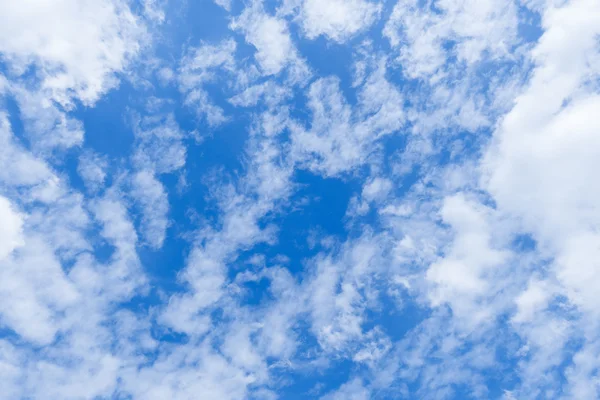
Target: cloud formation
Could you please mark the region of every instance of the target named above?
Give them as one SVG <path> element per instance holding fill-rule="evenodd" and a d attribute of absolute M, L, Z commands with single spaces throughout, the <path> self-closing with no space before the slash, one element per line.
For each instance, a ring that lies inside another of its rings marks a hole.
<path fill-rule="evenodd" d="M 600 3 L 594 0 L 476 1 L 443 0 L 382 2 L 373 0 L 172 2 L 159 0 L 32 1 L 0 3 L 0 183 L 0 399 L 285 399 L 289 398 L 344 399 L 597 399 L 600 395 L 599 375 L 600 189 L 596 175 L 600 158 Z"/>

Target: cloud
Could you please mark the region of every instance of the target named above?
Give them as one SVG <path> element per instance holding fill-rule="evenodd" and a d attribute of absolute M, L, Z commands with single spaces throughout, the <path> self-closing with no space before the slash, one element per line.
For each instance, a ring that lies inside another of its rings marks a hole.
<path fill-rule="evenodd" d="M 160 113 L 140 118 L 134 118 L 136 139 L 135 148 L 132 157 L 134 163 L 138 168 L 152 170 L 160 174 L 173 172 L 183 167 L 186 161 L 186 148 L 183 142 L 185 135 L 181 130 L 172 113 L 161 114 Z"/>
<path fill-rule="evenodd" d="M 444 199 L 441 211 L 443 221 L 451 225 L 456 233 L 454 240 L 445 256 L 430 266 L 425 277 L 436 285 L 430 295 L 431 300 L 434 306 L 448 301 L 457 317 L 468 316 L 470 323 L 477 323 L 479 318 L 487 317 L 485 308 L 477 301 L 478 297 L 486 294 L 491 291 L 487 284 L 487 279 L 493 279 L 493 269 L 502 267 L 508 260 L 508 254 L 498 249 L 494 249 L 491 240 L 490 227 L 487 220 L 491 211 L 480 205 L 469 201 L 462 195 L 456 195 Z"/>
<path fill-rule="evenodd" d="M 281 151 L 276 144 L 277 137 L 283 130 L 282 120 L 285 115 L 272 115 L 269 110 L 257 126 L 247 147 L 249 159 L 246 173 L 239 186 L 235 187 L 220 178 L 213 188 L 213 195 L 222 212 L 219 218 L 219 229 L 215 230 L 208 227 L 200 232 L 201 244 L 194 247 L 189 256 L 186 267 L 180 274 L 180 279 L 191 287 L 189 292 L 173 295 L 160 318 L 173 329 L 195 337 L 204 333 L 210 320 L 206 314 L 216 303 L 225 301 L 227 293 L 227 264 L 243 250 L 272 240 L 273 231 L 268 227 L 260 227 L 260 220 L 290 195 L 290 181 L 292 170 L 285 164 L 280 164 Z"/>
<path fill-rule="evenodd" d="M 127 66 L 129 62 L 141 49 L 144 32 L 143 23 L 132 12 L 127 3 L 118 0 L 88 1 L 63 0 L 55 4 L 34 0 L 18 3 L 6 3 L 0 21 L 0 51 L 10 63 L 12 75 L 22 75 L 30 65 L 34 65 L 40 79 L 40 89 L 51 99 L 64 106 L 70 107 L 74 98 L 88 105 L 93 104 L 103 94 L 118 83 L 116 74 L 122 72 Z"/>
<path fill-rule="evenodd" d="M 127 393 L 131 393 L 135 398 L 159 399 L 166 398 L 189 398 L 197 396 L 226 400 L 244 398 L 248 395 L 248 386 L 255 382 L 254 378 L 246 373 L 241 369 L 231 365 L 224 356 L 214 351 L 209 342 L 199 342 L 194 345 L 177 347 L 164 354 L 151 366 L 143 367 L 139 369 L 127 368 L 124 381 L 124 388 Z"/>
<path fill-rule="evenodd" d="M 235 67 L 235 59 L 234 54 L 237 47 L 234 40 L 231 39 L 222 41 L 217 45 L 204 44 L 196 48 L 192 48 L 181 61 L 179 81 L 182 89 L 188 90 L 198 85 L 213 79 L 220 69 L 232 71 Z"/>
<path fill-rule="evenodd" d="M 362 192 L 362 197 L 369 201 L 386 198 L 392 188 L 392 182 L 385 178 L 376 178 L 364 185 Z"/>
<path fill-rule="evenodd" d="M 593 87 L 586 83 L 591 76 L 597 76 L 598 56 L 597 40 L 599 8 L 594 2 L 579 1 L 562 7 L 549 7 L 543 15 L 544 32 L 532 54 L 535 64 L 529 83 L 495 132 L 495 139 L 482 163 L 485 187 L 492 193 L 501 210 L 514 216 L 522 222 L 522 229 L 531 233 L 546 256 L 555 257 L 553 270 L 571 302 L 586 311 L 594 309 L 597 303 L 592 287 L 597 278 L 593 264 L 597 250 L 597 228 L 600 223 L 600 214 L 593 199 L 599 194 L 592 174 L 598 159 L 597 131 L 600 127 L 592 116 L 600 101 Z M 553 96 L 543 101 L 548 90 L 552 90 Z M 575 46 L 568 38 L 577 38 Z"/>
<path fill-rule="evenodd" d="M 22 217 L 14 207 L 9 200 L 4 197 L 0 196 L 0 215 L 2 215 L 1 219 L 3 222 L 2 227 L 0 230 L 0 241 L 2 244 L 0 247 L 0 259 L 4 259 L 6 257 L 16 248 L 23 245 L 22 231 L 23 219 Z"/>
<path fill-rule="evenodd" d="M 484 58 L 494 59 L 509 56 L 510 51 L 517 41 L 517 9 L 513 2 L 506 2 L 493 0 L 477 1 L 464 1 L 447 0 L 436 2 L 435 7 L 438 12 L 431 12 L 428 7 L 415 0 L 407 2 L 401 1 L 396 4 L 383 32 L 393 47 L 399 50 L 398 60 L 401 62 L 406 75 L 411 78 L 428 78 L 442 75 L 447 61 L 455 57 L 462 63 L 469 65 L 480 62 Z"/>
<path fill-rule="evenodd" d="M 169 205 L 167 195 L 163 186 L 159 180 L 155 177 L 151 171 L 144 170 L 136 173 L 132 178 L 132 194 L 138 201 L 142 210 L 142 214 L 141 229 L 144 237 L 151 247 L 156 249 L 161 247 L 166 237 L 166 231 L 169 224 L 168 217 Z"/>
<path fill-rule="evenodd" d="M 246 42 L 250 44 L 256 48 L 256 52 L 255 57 L 264 75 L 272 75 L 279 74 L 284 68 L 289 67 L 297 70 L 302 75 L 306 75 L 301 71 L 305 69 L 303 60 L 300 59 L 291 38 L 287 23 L 284 19 L 273 16 L 266 13 L 260 1 L 254 1 L 246 7 L 241 15 L 232 21 L 230 28 L 234 30 L 239 30 L 243 32 Z"/>
<path fill-rule="evenodd" d="M 288 88 L 279 86 L 272 81 L 268 81 L 264 83 L 251 86 L 228 100 L 232 105 L 244 107 L 255 106 L 262 100 L 269 106 L 273 106 L 280 103 L 287 98 L 291 97 L 291 92 Z"/>
<path fill-rule="evenodd" d="M 355 379 L 351 381 L 344 384 L 336 391 L 320 398 L 323 400 L 340 400 L 344 399 L 355 400 L 365 400 L 371 398 L 371 395 L 368 389 L 364 388 L 364 387 L 360 379 Z"/>
<path fill-rule="evenodd" d="M 292 125 L 292 153 L 299 164 L 324 175 L 333 176 L 350 170 L 364 163 L 375 150 L 379 139 L 400 129 L 403 125 L 405 116 L 403 111 L 402 96 L 397 89 L 385 79 L 384 64 L 368 77 L 358 93 L 359 105 L 355 108 L 351 107 L 341 93 L 338 80 L 332 77 L 319 79 L 311 84 L 308 91 L 308 106 L 312 114 L 311 128 L 307 130 L 297 124 Z"/>
<path fill-rule="evenodd" d="M 246 9 L 244 13 L 231 24 L 232 29 L 243 29 L 247 41 L 254 46 L 257 50 L 256 58 L 264 73 L 268 75 L 279 73 L 292 58 L 294 51 L 293 45 L 285 21 L 270 16 L 266 14 L 256 5 Z"/>
<path fill-rule="evenodd" d="M 216 4 L 223 8 L 227 11 L 230 11 L 231 7 L 231 0 L 214 0 L 215 4 Z"/>
<path fill-rule="evenodd" d="M 96 286 L 98 290 L 106 291 L 110 299 L 119 300 L 128 298 L 141 289 L 145 285 L 146 279 L 142 271 L 136 248 L 138 237 L 131 221 L 127 210 L 122 201 L 114 190 L 109 191 L 102 197 L 95 200 L 90 204 L 90 208 L 93 213 L 95 220 L 101 224 L 102 228 L 100 235 L 114 248 L 110 258 L 110 266 L 105 273 L 104 279 Z M 96 274 L 96 271 L 90 270 L 90 266 L 83 262 L 81 273 L 89 274 Z"/>
<path fill-rule="evenodd" d="M 406 96 L 406 102 L 409 107 L 407 114 L 413 132 L 422 136 L 417 141 L 426 143 L 431 140 L 431 135 L 441 131 L 451 135 L 466 131 L 472 132 L 483 131 L 492 126 L 493 122 L 512 107 L 512 101 L 527 78 L 528 61 L 526 51 L 533 38 L 526 35 L 519 35 L 519 26 L 523 11 L 513 2 L 499 2 L 492 0 L 468 2 L 445 0 L 435 2 L 401 1 L 396 4 L 383 29 L 383 34 L 388 40 L 393 49 L 387 55 L 404 78 L 418 85 L 419 90 L 411 90 Z M 529 26 L 523 20 L 523 26 Z"/>
<path fill-rule="evenodd" d="M 185 15 L 195 7 L 151 0 L 137 4 L 116 0 L 47 3 L 10 4 L 0 20 L 0 305 L 0 398 L 29 399 L 157 398 L 272 399 L 295 395 L 325 399 L 410 398 L 597 398 L 600 339 L 598 333 L 600 221 L 597 203 L 598 138 L 600 6 L 594 0 L 505 2 L 497 1 L 401 1 L 390 4 L 365 0 L 247 2 L 218 1 L 202 15 Z M 314 53 L 317 38 L 328 45 L 326 53 Z M 120 135 L 109 152 L 102 151 L 113 135 Z M 127 75 L 129 83 L 106 96 Z"/>
<path fill-rule="evenodd" d="M 60 324 L 55 313 L 63 311 L 77 299 L 77 292 L 69 281 L 65 278 L 59 261 L 52 253 L 48 245 L 38 238 L 28 236 L 25 246 L 13 257 L 2 262 L 2 284 L 0 290 L 4 301 L 0 311 L 2 322 L 25 339 L 39 345 L 46 345 L 51 344 L 59 330 Z"/>
<path fill-rule="evenodd" d="M 39 184 L 51 178 L 52 174 L 47 164 L 34 157 L 15 141 L 10 123 L 6 114 L 0 114 L 0 140 L 2 144 L 0 152 L 0 166 L 0 179 L 4 184 L 12 186 L 31 185 Z"/>
<path fill-rule="evenodd" d="M 77 171 L 84 181 L 84 183 L 90 190 L 95 191 L 103 187 L 107 176 L 106 171 L 108 167 L 108 161 L 97 154 L 92 152 L 85 152 L 79 158 Z"/>
<path fill-rule="evenodd" d="M 25 126 L 25 132 L 32 144 L 33 149 L 39 152 L 49 153 L 56 149 L 62 150 L 83 144 L 84 134 L 83 124 L 78 120 L 70 116 L 62 110 L 59 106 L 52 102 L 47 101 L 46 95 L 41 92 L 33 92 L 20 87 L 13 87 L 19 106 L 19 110 Z"/>
<path fill-rule="evenodd" d="M 381 11 L 381 5 L 367 0 L 334 0 L 326 3 L 322 3 L 316 0 L 308 0 L 302 3 L 301 10 L 299 16 L 305 36 L 310 39 L 314 39 L 319 36 L 323 35 L 332 40 L 340 43 L 344 42 L 354 35 L 372 25 L 378 17 Z"/>
<path fill-rule="evenodd" d="M 222 73 L 232 73 L 236 65 L 234 55 L 237 45 L 232 39 L 223 41 L 216 45 L 205 44 L 196 48 L 190 49 L 181 61 L 178 78 L 180 91 L 185 94 L 185 105 L 197 108 L 199 114 L 203 116 L 211 126 L 217 126 L 225 122 L 227 119 L 222 108 L 216 105 L 203 87 L 204 84 L 215 81 Z"/>

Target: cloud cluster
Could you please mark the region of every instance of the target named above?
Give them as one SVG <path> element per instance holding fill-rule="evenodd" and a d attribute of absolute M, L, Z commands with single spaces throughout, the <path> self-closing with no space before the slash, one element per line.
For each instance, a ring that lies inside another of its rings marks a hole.
<path fill-rule="evenodd" d="M 198 5 L 160 1 L 30 1 L 0 3 L 0 209 L 0 399 L 283 399 L 301 396 L 326 400 L 394 398 L 595 399 L 600 396 L 599 374 L 600 186 L 595 175 L 600 168 L 600 4 L 597 0 L 481 1 L 440 0 L 384 2 L 365 0 L 245 2 L 230 0 Z"/>

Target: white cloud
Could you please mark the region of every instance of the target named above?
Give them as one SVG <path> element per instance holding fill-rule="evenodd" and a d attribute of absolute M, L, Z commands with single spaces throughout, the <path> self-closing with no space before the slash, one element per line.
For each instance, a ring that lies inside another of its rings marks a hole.
<path fill-rule="evenodd" d="M 431 143 L 440 132 L 453 135 L 466 131 L 478 133 L 493 125 L 496 120 L 512 106 L 512 100 L 518 94 L 528 69 L 527 51 L 533 38 L 519 35 L 519 24 L 524 22 L 518 6 L 515 2 L 491 0 L 479 1 L 464 1 L 444 0 L 433 2 L 412 1 L 398 1 L 383 30 L 393 49 L 389 56 L 398 72 L 418 85 L 418 90 L 411 90 L 406 93 L 408 108 L 406 112 L 413 132 L 420 136 L 412 141 L 419 143 L 419 147 L 432 153 L 437 152 L 436 145 Z M 479 133 L 477 140 L 486 140 Z M 455 146 L 460 144 L 453 140 Z"/>
<path fill-rule="evenodd" d="M 535 78 L 543 79 L 540 85 L 554 84 L 559 95 L 560 86 L 573 84 L 573 90 L 577 90 L 577 76 L 556 76 L 556 80 L 551 81 L 541 76 L 544 71 L 540 69 L 536 75 L 528 93 L 518 99 L 516 107 L 506 116 L 502 128 L 498 133 L 497 145 L 491 148 L 484 168 L 489 172 L 489 188 L 504 208 L 521 216 L 528 228 L 539 234 L 541 239 L 553 241 L 555 245 L 562 244 L 569 234 L 582 230 L 592 229 L 600 223 L 600 214 L 593 200 L 600 192 L 598 186 L 593 183 L 593 172 L 599 156 L 597 149 L 600 145 L 597 134 L 600 126 L 592 115 L 600 104 L 600 96 L 577 96 L 565 107 L 560 106 L 561 95 L 541 105 L 537 100 L 541 93 L 534 92 L 542 89 Z M 573 92 L 566 92 L 563 96 L 571 96 Z"/>
<path fill-rule="evenodd" d="M 72 106 L 72 99 L 76 98 L 88 105 L 92 104 L 103 94 L 117 84 L 116 74 L 123 71 L 129 62 L 139 51 L 144 30 L 142 23 L 130 10 L 127 3 L 119 0 L 86 1 L 70 0 L 62 0 L 54 2 L 35 0 L 28 0 L 21 2 L 4 1 L 0 18 L 0 51 L 10 63 L 11 71 L 18 76 L 30 65 L 34 65 L 41 80 L 41 89 L 51 99 L 65 106 Z"/>
<path fill-rule="evenodd" d="M 144 14 L 147 17 L 151 20 L 160 24 L 165 21 L 165 14 L 164 7 L 167 1 L 163 0 L 143 0 Z"/>
<path fill-rule="evenodd" d="M 381 10 L 381 5 L 377 3 L 367 0 L 331 0 L 326 2 L 322 2 L 318 0 L 307 0 L 302 2 L 301 11 L 299 17 L 301 21 L 304 34 L 310 39 L 314 39 L 320 35 L 324 35 L 337 42 L 344 42 L 354 35 L 372 25 L 378 16 Z"/>
<path fill-rule="evenodd" d="M 600 264 L 597 260 L 600 255 L 600 235 L 595 231 L 582 232 L 584 233 L 574 234 L 565 240 L 560 249 L 560 252 L 555 264 L 557 277 L 559 281 L 564 287 L 565 292 L 572 303 L 580 307 L 582 311 L 588 312 L 596 314 L 600 305 L 600 297 L 595 289 L 600 282 Z"/>
<path fill-rule="evenodd" d="M 573 365 L 567 371 L 565 375 L 570 384 L 565 398 L 592 399 L 597 398 L 600 394 L 600 384 L 596 370 L 600 359 L 600 349 L 598 339 L 585 345 L 573 358 Z"/>
<path fill-rule="evenodd" d="M 187 93 L 185 104 L 189 107 L 192 108 L 196 107 L 199 113 L 203 114 L 205 116 L 206 120 L 210 126 L 218 126 L 227 121 L 227 117 L 225 116 L 224 111 L 221 107 L 214 104 L 205 90 L 199 89 L 195 89 Z"/>
<path fill-rule="evenodd" d="M 43 201 L 57 197 L 58 185 L 58 179 L 48 165 L 42 160 L 34 156 L 22 146 L 18 142 L 13 134 L 7 115 L 0 113 L 0 181 L 8 188 L 13 187 L 30 189 L 30 196 Z"/>
<path fill-rule="evenodd" d="M 298 124 L 292 124 L 292 154 L 300 165 L 325 175 L 333 176 L 350 170 L 366 162 L 367 158 L 376 150 L 379 139 L 398 130 L 403 126 L 405 119 L 402 97 L 397 88 L 385 79 L 385 62 L 368 77 L 358 93 L 359 105 L 354 108 L 349 105 L 341 93 L 338 80 L 334 77 L 322 78 L 311 84 L 308 93 L 308 106 L 312 114 L 311 128 L 306 130 Z"/>
<path fill-rule="evenodd" d="M 134 174 L 132 178 L 132 189 L 131 193 L 141 207 L 142 213 L 141 230 L 144 237 L 150 246 L 156 249 L 161 248 L 165 239 L 167 230 L 169 223 L 168 217 L 169 205 L 167 195 L 162 184 L 154 175 L 151 171 L 144 170 Z"/>
<path fill-rule="evenodd" d="M 4 390 L 3 395 L 8 398 L 17 398 L 22 396 L 22 388 L 19 384 L 19 380 L 22 379 L 22 372 L 19 365 L 22 363 L 22 358 L 17 347 L 13 346 L 9 341 L 1 340 L 0 343 L 0 382 Z"/>
<path fill-rule="evenodd" d="M 98 190 L 104 186 L 106 175 L 106 170 L 108 166 L 107 160 L 95 153 L 90 151 L 84 153 L 79 157 L 77 170 L 87 188 L 93 191 Z"/>
<path fill-rule="evenodd" d="M 187 156 L 184 133 L 171 112 L 161 112 L 167 101 L 149 97 L 146 116 L 133 118 L 132 170 L 107 180 L 112 169 L 106 158 L 86 150 L 80 154 L 78 172 L 88 187 L 85 196 L 67 185 L 70 171 L 50 156 L 58 150 L 84 145 L 82 124 L 66 112 L 77 101 L 92 104 L 112 87 L 138 49 L 144 28 L 125 3 L 62 0 L 30 11 L 31 0 L 21 5 L 10 4 L 0 22 L 0 50 L 12 71 L 0 90 L 15 96 L 24 124 L 23 139 L 13 134 L 6 114 L 0 117 L 0 325 L 14 333 L 0 342 L 0 398 L 66 399 L 126 397 L 156 399 L 214 398 L 218 399 L 275 398 L 290 375 L 321 372 L 338 361 L 354 362 L 349 382 L 326 394 L 318 385 L 310 395 L 329 400 L 391 397 L 448 398 L 459 387 L 475 398 L 489 398 L 487 373 L 506 370 L 496 354 L 505 354 L 516 362 L 507 398 L 597 398 L 600 349 L 598 331 L 600 231 L 599 187 L 594 173 L 599 169 L 598 87 L 600 6 L 594 0 L 536 3 L 546 32 L 530 54 L 534 69 L 528 70 L 527 47 L 517 48 L 516 3 L 495 1 L 398 2 L 385 30 L 399 64 L 377 51 L 381 43 L 365 41 L 355 65 L 353 87 L 340 87 L 344 81 L 331 76 L 315 80 L 307 89 L 308 119 L 295 92 L 308 69 L 294 46 L 286 18 L 294 13 L 307 38 L 323 36 L 340 44 L 366 30 L 379 16 L 382 5 L 364 0 L 287 2 L 273 13 L 254 1 L 230 24 L 256 48 L 255 61 L 236 60 L 237 48 L 233 39 L 189 49 L 176 69 L 158 72 L 164 84 L 175 81 L 185 101 L 214 127 L 230 118 L 211 96 L 213 86 L 222 86 L 225 99 L 251 120 L 240 168 L 203 177 L 209 192 L 201 201 L 216 207 L 215 215 L 200 217 L 185 237 L 192 247 L 178 276 L 181 291 L 158 291 L 158 307 L 129 300 L 150 290 L 137 250 L 142 242 L 161 248 L 169 225 L 168 174 L 183 169 Z M 298 169 L 352 180 L 356 200 L 375 209 L 376 224 L 356 221 L 346 240 L 315 234 L 311 256 L 300 260 L 293 254 L 284 264 L 255 246 L 276 244 L 278 214 L 296 206 L 294 177 Z M 409 302 L 417 304 L 424 319 L 397 340 L 376 323 Z M 405 152 L 389 158 L 382 138 L 412 128 Z M 259 306 L 245 302 L 253 284 L 267 281 Z M 491 127 L 493 138 L 480 161 L 481 127 Z M 40 90 L 26 91 L 24 67 L 40 80 Z M 455 132 L 474 132 L 475 152 L 463 145 Z M 535 243 L 525 250 L 514 246 L 514 239 L 526 234 Z M 144 2 L 148 18 L 163 19 L 151 0 Z M 449 151 L 449 166 L 439 166 L 435 148 Z M 423 81 L 393 85 L 398 73 Z M 156 339 L 174 332 L 187 335 L 181 342 Z M 415 164 L 417 180 L 401 192 Z M 525 87 L 518 84 L 528 71 L 532 75 Z M 142 215 L 129 215 L 137 205 Z M 26 21 L 30 30 L 15 24 Z"/>
<path fill-rule="evenodd" d="M 186 105 L 197 108 L 198 113 L 206 118 L 207 122 L 212 126 L 217 126 L 226 121 L 226 117 L 222 108 L 215 105 L 203 86 L 206 83 L 215 81 L 222 73 L 232 74 L 236 69 L 235 52 L 237 47 L 235 41 L 231 40 L 224 40 L 216 45 L 203 44 L 199 47 L 190 49 L 181 61 L 179 71 L 178 79 L 180 91 L 186 95 L 185 102 Z"/>
<path fill-rule="evenodd" d="M 355 241 L 346 243 L 338 254 L 319 254 L 313 261 L 315 270 L 311 274 L 311 279 L 306 282 L 303 290 L 311 316 L 312 330 L 319 343 L 320 347 L 327 353 L 333 352 L 342 354 L 353 349 L 352 343 L 356 341 L 360 342 L 369 337 L 363 329 L 363 324 L 365 320 L 365 309 L 370 305 L 375 302 L 378 295 L 374 281 L 377 275 L 384 272 L 384 263 L 381 251 L 383 244 L 381 239 L 366 235 Z"/>
<path fill-rule="evenodd" d="M 142 272 L 136 249 L 138 238 L 125 206 L 115 191 L 111 189 L 101 198 L 95 200 L 90 204 L 90 208 L 95 218 L 102 226 L 101 235 L 114 249 L 110 258 L 109 267 L 104 272 L 104 278 L 98 282 L 89 281 L 81 283 L 91 284 L 94 290 L 103 291 L 110 299 L 115 301 L 128 298 L 143 288 L 146 282 L 146 278 Z M 99 272 L 94 270 L 95 265 L 90 265 L 86 262 L 82 262 L 77 272 L 85 281 Z"/>
<path fill-rule="evenodd" d="M 205 82 L 209 82 L 214 79 L 219 70 L 231 71 L 236 67 L 235 58 L 236 44 L 234 40 L 230 39 L 224 40 L 217 45 L 203 44 L 199 47 L 190 49 L 183 59 L 181 60 L 179 82 L 182 90 L 190 90 Z"/>
<path fill-rule="evenodd" d="M 171 328 L 194 337 L 204 334 L 210 326 L 209 312 L 216 304 L 227 301 L 227 264 L 235 259 L 241 250 L 251 248 L 258 243 L 272 241 L 273 230 L 268 227 L 262 228 L 259 222 L 266 214 L 274 209 L 277 203 L 286 199 L 291 194 L 290 179 L 293 171 L 288 165 L 280 162 L 282 148 L 276 145 L 279 136 L 285 127 L 286 113 L 279 114 L 268 111 L 258 121 L 247 146 L 247 171 L 238 186 L 234 186 L 221 179 L 214 179 L 213 194 L 221 211 L 218 230 L 207 228 L 199 232 L 198 244 L 190 252 L 185 269 L 181 271 L 179 277 L 191 290 L 185 293 L 173 295 L 160 316 L 160 320 Z"/>
<path fill-rule="evenodd" d="M 291 39 L 287 24 L 285 20 L 266 14 L 260 1 L 253 1 L 244 11 L 239 17 L 232 21 L 230 28 L 234 30 L 240 30 L 244 33 L 246 41 L 255 47 L 257 51 L 255 57 L 265 75 L 272 75 L 280 73 L 285 67 L 291 64 L 303 63 L 298 57 L 296 49 Z"/>
<path fill-rule="evenodd" d="M 491 241 L 491 228 L 488 221 L 491 210 L 483 206 L 468 200 L 461 193 L 445 199 L 440 213 L 444 222 L 451 225 L 456 235 L 446 254 L 438 261 L 429 266 L 426 276 L 435 286 L 430 294 L 430 298 L 434 306 L 445 303 L 450 303 L 455 314 L 459 317 L 467 317 L 470 323 L 477 323 L 479 319 L 485 317 L 487 312 L 477 300 L 479 296 L 490 294 L 491 290 L 487 282 L 488 278 L 493 280 L 494 269 L 502 266 L 507 260 L 507 253 L 493 248 Z"/>
<path fill-rule="evenodd" d="M 6 64 L 8 81 L 5 86 L 17 101 L 26 136 L 35 152 L 49 155 L 55 151 L 82 145 L 84 135 L 83 124 L 67 113 L 79 101 L 87 106 L 93 105 L 103 94 L 118 85 L 120 73 L 125 72 L 131 61 L 137 56 L 146 40 L 144 21 L 133 13 L 126 1 L 116 0 L 88 1 L 62 0 L 51 3 L 38 0 L 29 0 L 19 3 L 5 2 L 0 20 L 0 54 Z"/>
<path fill-rule="evenodd" d="M 231 7 L 231 4 L 232 0 L 214 0 L 215 4 L 216 4 L 221 7 L 227 11 L 230 11 Z"/>
<path fill-rule="evenodd" d="M 174 79 L 175 75 L 174 71 L 171 68 L 165 67 L 159 69 L 156 73 L 160 83 L 165 86 L 171 83 Z"/>
<path fill-rule="evenodd" d="M 0 228 L 0 261 L 6 257 L 16 248 L 23 245 L 22 229 L 23 221 L 23 216 L 14 209 L 14 205 L 6 198 L 0 195 L 0 220 L 2 221 L 2 225 Z"/>
<path fill-rule="evenodd" d="M 383 199 L 387 197 L 392 188 L 392 183 L 389 179 L 377 177 L 372 180 L 364 185 L 362 192 L 362 196 L 365 200 L 370 201 L 378 200 Z"/>
<path fill-rule="evenodd" d="M 244 107 L 255 106 L 262 100 L 270 107 L 282 102 L 285 99 L 291 97 L 291 91 L 287 88 L 278 85 L 272 81 L 268 81 L 264 83 L 251 86 L 229 99 L 229 102 L 234 105 Z"/>
<path fill-rule="evenodd" d="M 321 397 L 321 400 L 366 400 L 372 398 L 371 393 L 368 389 L 363 386 L 363 382 L 358 378 L 354 378 L 354 379 L 348 382 L 343 384 L 340 388 L 333 392 Z"/>
<path fill-rule="evenodd" d="M 294 146 L 293 150 L 297 153 L 296 158 L 301 162 L 305 162 L 310 169 L 333 175 L 353 166 L 362 163 L 367 151 L 362 149 L 371 144 L 372 138 L 368 137 L 363 142 L 352 125 L 352 110 L 343 97 L 339 87 L 339 81 L 334 78 L 322 78 L 311 84 L 308 94 L 308 105 L 312 113 L 311 130 L 306 130 L 299 126 L 292 126 L 292 138 Z"/>
<path fill-rule="evenodd" d="M 533 320 L 536 313 L 543 311 L 547 306 L 550 300 L 553 291 L 546 281 L 535 280 L 531 280 L 528 285 L 528 286 L 515 300 L 517 307 L 517 311 L 512 320 L 516 323 Z"/>
<path fill-rule="evenodd" d="M 77 291 L 64 275 L 61 265 L 46 243 L 41 238 L 31 237 L 26 237 L 26 247 L 22 248 L 14 257 L 2 261 L 1 272 L 0 296 L 4 299 L 0 308 L 0 320 L 25 339 L 37 344 L 46 345 L 51 343 L 60 328 L 60 318 L 57 314 L 63 311 L 77 299 Z"/>
<path fill-rule="evenodd" d="M 134 398 L 142 398 L 152 400 L 158 400 L 167 398 L 180 399 L 200 398 L 229 400 L 242 399 L 248 397 L 248 386 L 256 382 L 256 378 L 242 369 L 233 365 L 221 354 L 213 349 L 211 344 L 208 340 L 175 347 L 163 353 L 152 365 L 139 368 L 128 367 L 125 371 L 124 382 L 125 391 L 132 394 Z"/>
<path fill-rule="evenodd" d="M 44 93 L 31 91 L 25 89 L 17 86 L 12 86 L 18 102 L 22 120 L 24 123 L 24 133 L 29 139 L 33 149 L 39 152 L 48 153 L 55 149 L 67 149 L 74 146 L 82 145 L 84 136 L 83 124 L 78 120 L 70 116 L 54 103 L 47 100 Z"/>
<path fill-rule="evenodd" d="M 140 118 L 134 118 L 135 125 L 134 130 L 136 138 L 135 149 L 132 156 L 133 161 L 137 168 L 155 171 L 157 174 L 170 173 L 182 168 L 185 164 L 187 151 L 183 142 L 184 134 L 180 128 L 172 113 L 161 114 L 159 113 L 155 115 L 150 115 Z"/>
<path fill-rule="evenodd" d="M 9 154 L 9 160 L 17 163 L 7 165 L 8 173 L 12 172 L 12 179 L 3 181 L 5 190 L 21 194 L 20 201 L 27 205 L 27 214 L 20 214 L 5 197 L 0 197 L 2 212 L 2 243 L 0 267 L 0 296 L 3 300 L 0 309 L 0 324 L 13 330 L 25 340 L 40 345 L 46 345 L 52 342 L 62 327 L 64 320 L 61 316 L 78 298 L 77 290 L 65 275 L 60 261 L 68 259 L 88 248 L 81 231 L 88 221 L 81 205 L 81 197 L 71 195 L 65 192 L 61 182 L 53 176 L 45 164 L 10 142 L 12 138 L 6 138 L 9 145 L 5 149 Z M 46 190 L 43 185 L 47 182 L 54 182 L 57 186 L 52 189 L 52 195 L 40 196 L 35 193 Z M 37 172 L 33 168 L 33 175 L 27 175 L 19 169 L 29 166 L 42 166 Z M 32 185 L 35 185 L 31 191 L 19 191 Z M 2 133 L 10 135 L 10 131 L 6 130 Z"/>
<path fill-rule="evenodd" d="M 600 167 L 599 138 L 600 125 L 594 116 L 600 105 L 600 98 L 588 81 L 599 78 L 600 56 L 597 39 L 600 32 L 600 5 L 594 1 L 579 0 L 560 6 L 550 6 L 543 15 L 543 24 L 546 30 L 531 55 L 536 65 L 528 85 L 516 100 L 514 108 L 506 115 L 495 133 L 495 139 L 482 163 L 485 187 L 493 194 L 500 210 L 519 219 L 524 230 L 533 234 L 540 250 L 548 257 L 556 257 L 554 271 L 571 301 L 585 310 L 593 310 L 599 302 L 593 288 L 598 281 L 595 262 L 597 258 L 600 221 L 600 208 L 595 200 L 600 194 L 595 173 Z"/>
<path fill-rule="evenodd" d="M 400 51 L 398 58 L 406 75 L 412 78 L 427 78 L 444 73 L 444 65 L 452 56 L 456 56 L 460 62 L 470 65 L 478 62 L 484 58 L 493 59 L 508 56 L 517 39 L 517 7 L 512 1 L 484 0 L 470 0 L 466 1 L 444 0 L 435 2 L 435 7 L 440 12 L 431 12 L 429 3 L 421 3 L 415 0 L 397 2 L 384 30 L 384 35 L 389 39 L 392 46 Z M 446 50 L 447 44 L 454 44 L 452 50 Z"/>

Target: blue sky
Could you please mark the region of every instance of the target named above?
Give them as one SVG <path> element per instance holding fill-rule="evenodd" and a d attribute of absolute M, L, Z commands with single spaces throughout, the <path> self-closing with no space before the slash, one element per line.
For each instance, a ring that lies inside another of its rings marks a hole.
<path fill-rule="evenodd" d="M 0 0 L 0 388 L 0 399 L 325 399 L 596 399 L 600 397 L 600 295 L 600 186 L 595 172 L 600 170 L 600 3 L 596 0 L 244 0 L 29 0 L 19 2 Z"/>

